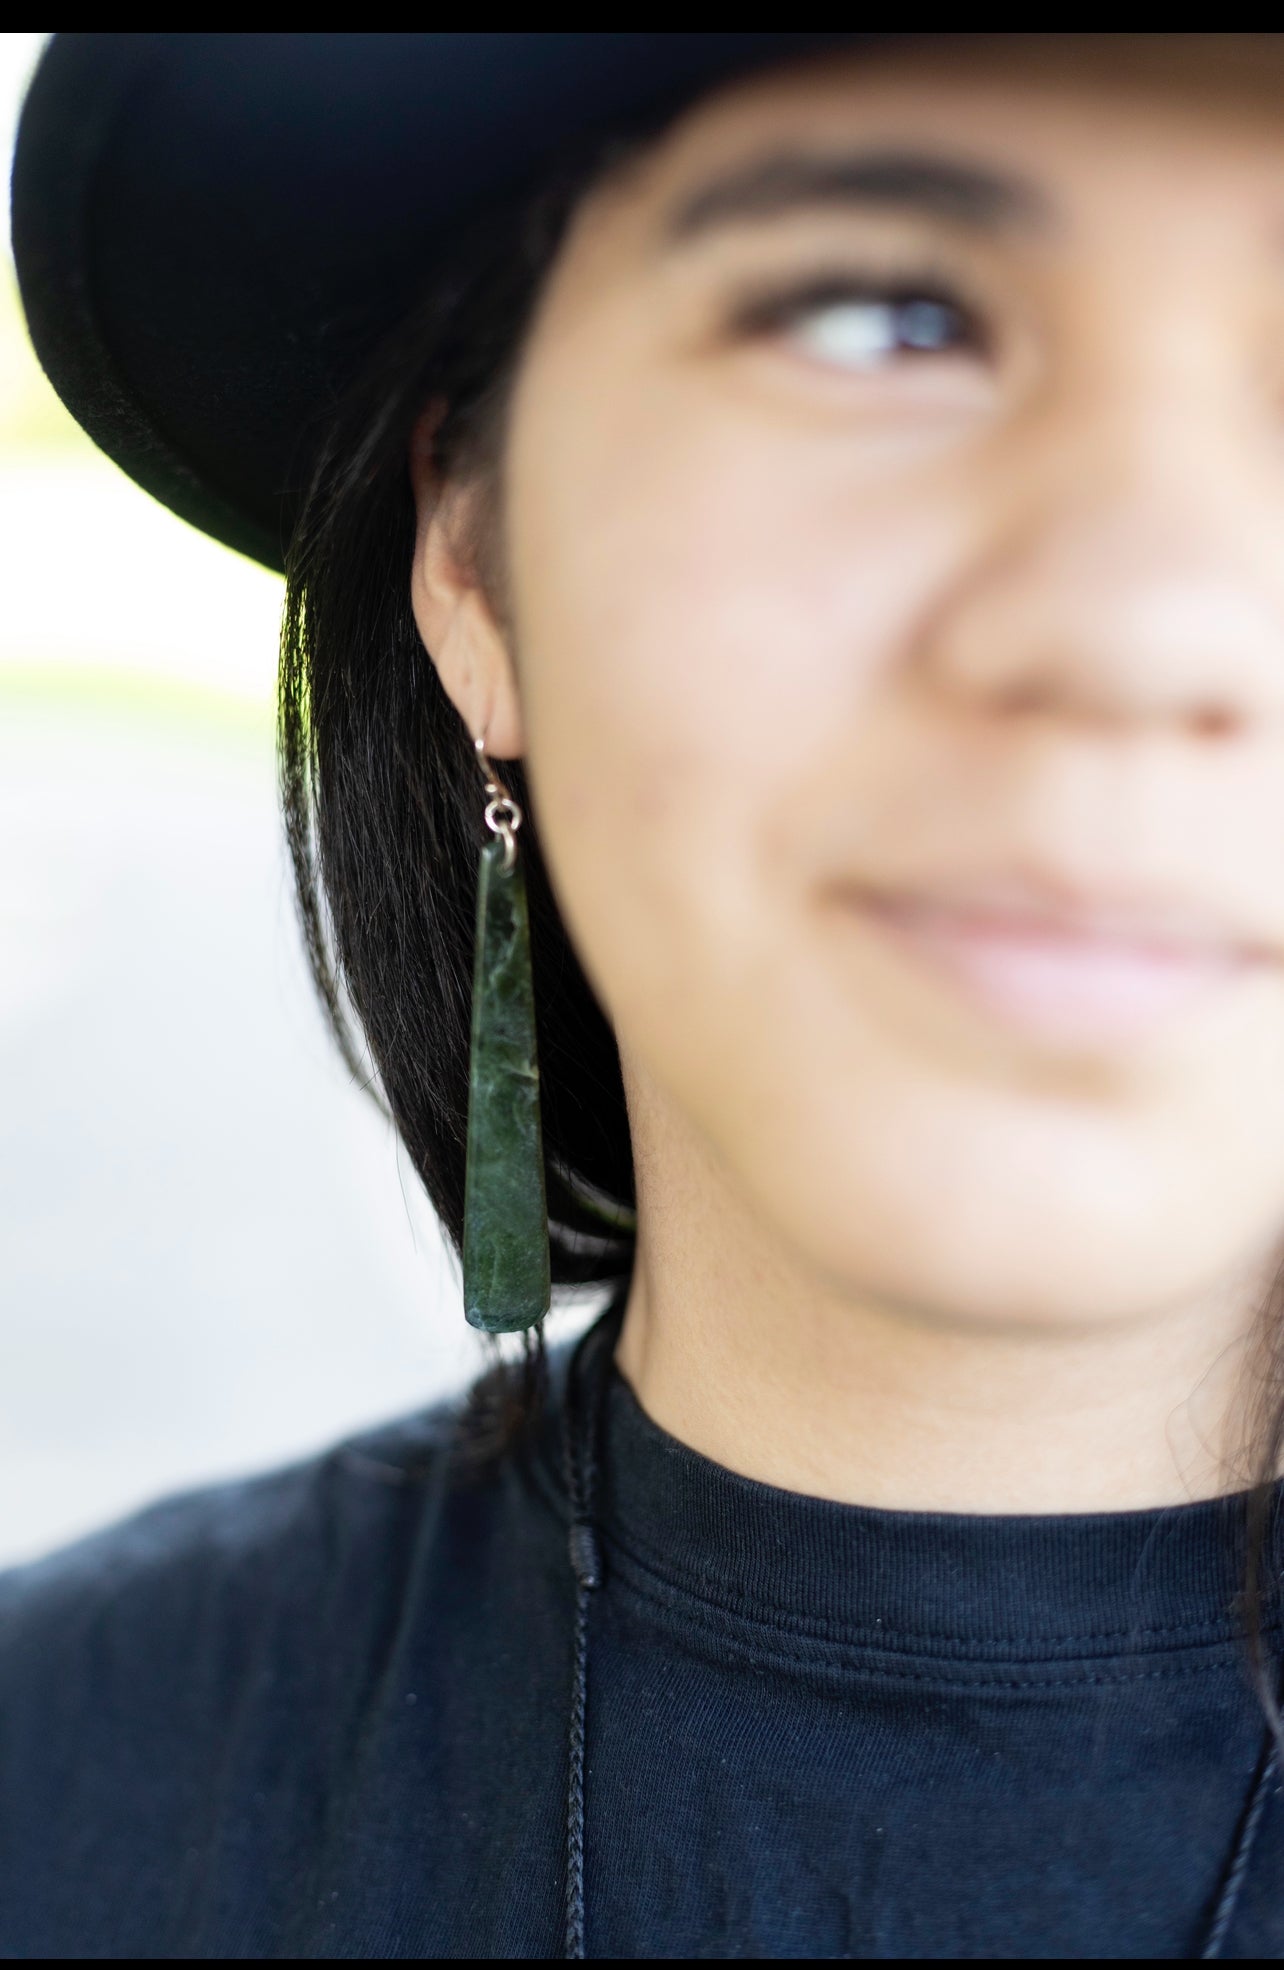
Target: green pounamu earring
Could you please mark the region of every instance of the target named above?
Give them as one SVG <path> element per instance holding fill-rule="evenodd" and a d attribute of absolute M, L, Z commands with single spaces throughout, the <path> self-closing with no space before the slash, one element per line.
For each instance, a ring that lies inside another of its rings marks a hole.
<path fill-rule="evenodd" d="M 480 852 L 471 1030 L 463 1250 L 464 1303 L 468 1323 L 489 1333 L 520 1331 L 541 1322 L 551 1305 L 550 1262 L 527 897 L 515 839 L 523 814 L 485 756 L 484 736 L 473 740 L 488 797 L 484 819 L 493 837 Z"/>

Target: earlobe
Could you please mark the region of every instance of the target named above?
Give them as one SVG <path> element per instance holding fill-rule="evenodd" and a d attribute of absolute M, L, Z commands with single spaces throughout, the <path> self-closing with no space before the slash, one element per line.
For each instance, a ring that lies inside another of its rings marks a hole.
<path fill-rule="evenodd" d="M 504 635 L 478 576 L 475 556 L 461 545 L 475 539 L 475 488 L 443 486 L 433 470 L 430 433 L 441 412 L 428 412 L 416 428 L 409 458 L 417 512 L 416 542 L 411 578 L 412 609 L 421 638 L 447 693 L 474 738 L 485 735 L 487 753 L 496 758 L 518 758 L 525 748 L 515 671 Z"/>

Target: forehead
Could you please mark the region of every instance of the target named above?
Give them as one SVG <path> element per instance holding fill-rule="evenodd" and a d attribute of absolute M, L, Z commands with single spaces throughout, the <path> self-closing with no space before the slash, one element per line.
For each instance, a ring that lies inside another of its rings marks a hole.
<path fill-rule="evenodd" d="M 669 144 L 675 156 L 688 145 L 729 143 L 798 114 L 821 117 L 903 115 L 922 105 L 951 106 L 958 114 L 985 110 L 1022 125 L 1034 125 L 1051 110 L 1137 115 L 1158 128 L 1200 123 L 1232 133 L 1268 130 L 1284 110 L 1284 34 L 973 34 L 912 37 L 863 49 L 836 49 L 769 70 L 708 95 L 673 128 Z"/>
<path fill-rule="evenodd" d="M 759 153 L 808 151 L 838 153 L 853 143 L 904 143 L 987 160 L 1016 172 L 1090 182 L 1127 170 L 1177 199 L 1210 183 L 1223 194 L 1263 192 L 1263 172 L 1280 171 L 1284 197 L 1284 34 L 981 35 L 915 37 L 871 49 L 838 49 L 740 81 L 703 99 L 606 187 L 594 204 L 604 213 L 654 215 L 689 196 L 691 187 Z M 1198 185 L 1171 175 L 1179 163 L 1199 171 Z"/>

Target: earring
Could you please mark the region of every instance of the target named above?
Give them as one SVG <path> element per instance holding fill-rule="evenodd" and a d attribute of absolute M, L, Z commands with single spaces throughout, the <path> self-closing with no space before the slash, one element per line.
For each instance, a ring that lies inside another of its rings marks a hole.
<path fill-rule="evenodd" d="M 466 1318 L 471 1325 L 491 1333 L 519 1331 L 541 1322 L 551 1305 L 550 1262 L 527 897 L 515 839 L 523 814 L 485 756 L 484 734 L 473 741 L 488 798 L 483 818 L 492 835 L 480 855 L 471 1026 L 463 1252 L 463 1281 Z"/>

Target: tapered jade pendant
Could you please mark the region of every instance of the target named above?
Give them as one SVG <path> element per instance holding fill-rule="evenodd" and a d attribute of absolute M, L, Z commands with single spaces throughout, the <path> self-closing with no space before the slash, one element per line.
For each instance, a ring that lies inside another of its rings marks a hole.
<path fill-rule="evenodd" d="M 503 841 L 497 839 L 483 849 L 480 860 L 472 1014 L 463 1251 L 465 1317 L 472 1326 L 494 1334 L 529 1328 L 549 1311 L 550 1264 L 527 899 L 520 859 L 505 873 Z"/>

